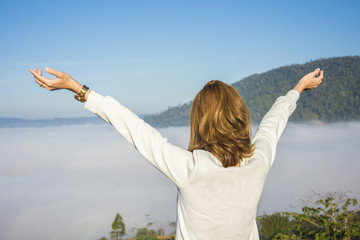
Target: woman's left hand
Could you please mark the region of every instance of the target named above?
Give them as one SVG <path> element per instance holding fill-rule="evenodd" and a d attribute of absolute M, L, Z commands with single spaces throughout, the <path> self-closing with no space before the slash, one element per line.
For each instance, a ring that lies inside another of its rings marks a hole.
<path fill-rule="evenodd" d="M 35 82 L 39 84 L 40 86 L 45 88 L 51 91 L 56 90 L 63 89 L 67 89 L 72 91 L 76 93 L 80 89 L 82 85 L 75 80 L 68 74 L 64 72 L 57 71 L 48 67 L 44 69 L 50 74 L 55 76 L 55 78 L 53 79 L 49 79 L 42 76 L 42 71 L 41 69 L 37 70 L 36 68 L 30 69 L 28 70 L 34 75 L 35 81 Z"/>

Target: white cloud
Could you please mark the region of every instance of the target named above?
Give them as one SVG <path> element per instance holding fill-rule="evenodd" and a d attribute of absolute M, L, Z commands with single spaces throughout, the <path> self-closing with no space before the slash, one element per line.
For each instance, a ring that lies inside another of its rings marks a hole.
<path fill-rule="evenodd" d="M 21 239 L 25 238 L 40 239 L 94 239 L 107 236 L 116 213 L 121 213 L 129 229 L 134 226 L 143 227 L 146 221 L 144 215 L 149 213 L 152 221 L 166 228 L 169 222 L 175 220 L 176 208 L 176 188 L 168 179 L 144 160 L 137 151 L 108 125 L 89 125 L 60 127 L 0 129 L 0 213 L 0 239 Z M 309 189 L 320 191 L 332 191 L 340 189 L 352 189 L 354 197 L 360 198 L 357 172 L 360 166 L 357 150 L 359 144 L 360 122 L 341 124 L 319 125 L 289 124 L 280 141 L 275 162 L 269 174 L 259 207 L 259 212 L 266 211 L 283 210 L 295 203 L 295 199 L 307 194 Z M 169 128 L 160 130 L 171 142 L 186 149 L 189 137 L 189 128 Z"/>
<path fill-rule="evenodd" d="M 360 133 L 360 123 L 356 122 L 348 123 L 320 125 L 289 124 L 284 134 L 280 140 L 275 161 L 266 181 L 263 194 L 259 208 L 260 213 L 263 211 L 271 212 L 274 210 L 283 210 L 286 208 L 291 210 L 290 205 L 295 204 L 298 199 L 303 196 L 308 195 L 310 189 L 322 192 L 335 191 L 340 189 L 345 190 L 350 189 L 354 197 L 360 198 L 360 187 L 358 184 L 358 169 L 360 169 L 360 158 L 357 152 L 358 147 L 360 143 L 359 137 Z"/>

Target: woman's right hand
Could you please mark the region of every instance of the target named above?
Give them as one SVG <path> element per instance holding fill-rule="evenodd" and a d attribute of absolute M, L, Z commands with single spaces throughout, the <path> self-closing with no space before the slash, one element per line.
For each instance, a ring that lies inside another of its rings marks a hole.
<path fill-rule="evenodd" d="M 42 76 L 42 71 L 41 69 L 37 70 L 36 68 L 30 69 L 28 70 L 34 75 L 35 81 L 35 82 L 39 84 L 40 86 L 45 88 L 51 91 L 55 90 L 64 89 L 68 89 L 72 91 L 77 94 L 82 85 L 75 80 L 68 74 L 64 72 L 57 71 L 48 67 L 44 69 L 50 74 L 55 76 L 55 78 L 53 79 L 49 79 Z"/>
<path fill-rule="evenodd" d="M 320 68 L 318 68 L 314 71 L 309 73 L 302 78 L 300 80 L 296 86 L 295 85 L 294 90 L 296 90 L 300 93 L 304 90 L 311 90 L 315 88 L 321 84 L 324 76 L 323 74 L 323 70 L 320 70 Z"/>

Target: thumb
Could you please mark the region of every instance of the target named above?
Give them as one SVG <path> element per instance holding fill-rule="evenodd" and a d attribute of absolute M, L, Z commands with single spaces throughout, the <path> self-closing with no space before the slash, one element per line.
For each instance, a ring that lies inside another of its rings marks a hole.
<path fill-rule="evenodd" d="M 313 73 L 314 75 L 318 75 L 320 72 L 320 68 L 316 68 Z"/>
<path fill-rule="evenodd" d="M 57 77 L 62 77 L 60 76 L 64 74 L 63 73 L 59 71 L 57 71 L 51 68 L 47 67 L 44 69 L 49 73 L 56 76 Z"/>

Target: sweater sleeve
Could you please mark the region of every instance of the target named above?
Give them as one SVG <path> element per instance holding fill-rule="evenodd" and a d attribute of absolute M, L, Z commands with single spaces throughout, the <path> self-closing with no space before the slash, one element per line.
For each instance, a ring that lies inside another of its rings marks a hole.
<path fill-rule="evenodd" d="M 253 140 L 256 149 L 254 154 L 261 154 L 263 159 L 268 163 L 270 168 L 272 166 L 275 156 L 277 143 L 279 139 L 285 128 L 289 118 L 294 111 L 296 107 L 296 103 L 301 95 L 295 90 L 291 90 L 284 96 L 279 97 L 267 113 L 262 120 L 260 124 L 257 132 Z"/>
<path fill-rule="evenodd" d="M 180 186 L 188 180 L 195 166 L 192 153 L 186 150 L 171 144 L 154 128 L 149 125 L 113 98 L 109 96 L 103 96 L 97 93 L 92 90 L 89 95 L 84 107 L 91 111 L 110 124 L 129 142 L 141 153 L 143 157 L 168 177 L 178 186 Z"/>

